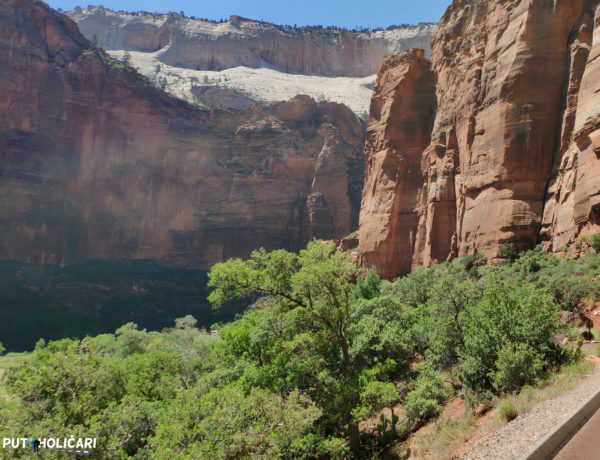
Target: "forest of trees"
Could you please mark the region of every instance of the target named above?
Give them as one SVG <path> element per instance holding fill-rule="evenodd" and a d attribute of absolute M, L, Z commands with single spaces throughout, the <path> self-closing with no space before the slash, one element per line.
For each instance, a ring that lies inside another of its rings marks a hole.
<path fill-rule="evenodd" d="M 510 247 L 503 248 L 504 264 L 489 266 L 480 253 L 428 268 L 421 268 L 392 282 L 380 281 L 373 269 L 365 274 L 332 246 L 316 240 L 297 255 L 283 250 L 254 252 L 249 260 L 234 259 L 214 266 L 209 276 L 213 306 L 235 299 L 246 299 L 250 308 L 235 321 L 206 331 L 197 329 L 191 315 L 176 320 L 174 327 L 150 333 L 130 322 L 111 334 L 39 343 L 34 351 L 7 372 L 5 384 L 10 397 L 0 402 L 0 436 L 77 436 L 98 438 L 95 458 L 375 458 L 390 444 L 409 435 L 412 429 L 439 415 L 446 400 L 459 395 L 471 406 L 519 389 L 581 357 L 581 343 L 572 327 L 558 322 L 560 310 L 576 310 L 582 302 L 600 296 L 600 258 L 591 247 L 581 259 L 558 258 L 539 249 L 516 255 Z M 376 418 L 376 429 L 366 430 L 358 422 Z M 561 333 L 569 339 L 565 345 L 555 338 Z"/>

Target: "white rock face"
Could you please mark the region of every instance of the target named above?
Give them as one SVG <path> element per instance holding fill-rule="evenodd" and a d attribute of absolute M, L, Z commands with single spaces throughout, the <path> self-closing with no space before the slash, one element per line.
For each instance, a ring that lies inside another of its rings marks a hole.
<path fill-rule="evenodd" d="M 429 24 L 364 33 L 329 29 L 284 27 L 232 16 L 228 22 L 218 23 L 188 18 L 172 13 L 167 15 L 118 13 L 99 7 L 79 8 L 67 13 L 89 39 L 93 38 L 115 57 L 122 57 L 127 50 L 131 56 L 131 63 L 151 79 L 166 79 L 168 91 L 187 100 L 208 104 L 206 100 L 198 99 L 198 86 L 219 86 L 240 92 L 240 100 L 228 98 L 224 106 L 248 103 L 248 98 L 260 101 L 286 100 L 297 94 L 307 94 L 315 98 L 344 103 L 358 113 L 368 110 L 372 87 L 382 56 L 398 53 L 410 48 L 424 48 L 429 55 L 431 38 L 436 25 Z"/>
<path fill-rule="evenodd" d="M 241 66 L 221 71 L 194 70 L 162 64 L 157 58 L 157 53 L 129 52 L 121 51 L 109 51 L 110 55 L 118 59 L 123 59 L 125 53 L 129 53 L 131 65 L 138 69 L 141 73 L 158 82 L 165 78 L 166 82 L 165 89 L 174 95 L 190 102 L 218 106 L 233 106 L 232 103 L 209 102 L 195 96 L 200 88 L 210 87 L 212 89 L 232 89 L 239 93 L 239 97 L 256 101 L 282 101 L 287 100 L 299 94 L 306 94 L 317 100 L 326 100 L 345 104 L 357 113 L 367 112 L 376 75 L 361 78 L 343 77 L 328 77 L 286 73 L 267 68 L 251 68 Z"/>

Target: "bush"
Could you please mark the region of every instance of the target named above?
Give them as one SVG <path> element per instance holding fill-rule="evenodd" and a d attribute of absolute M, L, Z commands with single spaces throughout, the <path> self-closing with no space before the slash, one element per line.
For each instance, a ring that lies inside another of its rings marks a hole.
<path fill-rule="evenodd" d="M 430 365 L 425 365 L 419 374 L 417 381 L 417 386 L 415 390 L 409 392 L 406 397 L 405 404 L 406 415 L 412 420 L 426 420 L 437 416 L 441 412 L 443 404 L 446 398 L 446 394 L 442 377 Z"/>
<path fill-rule="evenodd" d="M 366 276 L 358 278 L 357 282 L 357 286 L 354 292 L 354 298 L 356 299 L 361 298 L 369 300 L 380 296 L 380 280 L 378 275 L 375 269 L 371 268 L 368 272 Z"/>
<path fill-rule="evenodd" d="M 497 379 L 498 384 L 508 384 L 514 391 L 520 384 L 522 366 L 527 367 L 527 362 L 534 370 L 538 370 L 537 358 L 551 366 L 563 363 L 569 358 L 554 341 L 553 336 L 560 331 L 557 322 L 558 307 L 549 292 L 527 285 L 519 286 L 518 284 L 501 282 L 493 275 L 486 279 L 486 286 L 481 299 L 470 309 L 464 322 L 464 349 L 460 353 L 460 360 L 463 366 L 463 383 L 469 389 L 477 393 L 494 388 Z M 506 343 L 512 344 L 521 362 L 513 369 L 508 362 L 511 349 L 503 349 Z"/>
<path fill-rule="evenodd" d="M 478 267 L 473 265 L 469 270 L 468 273 L 470 278 L 478 278 L 479 276 L 479 274 Z"/>
<path fill-rule="evenodd" d="M 505 344 L 498 353 L 498 358 L 496 362 L 496 366 L 497 370 L 494 375 L 493 384 L 496 389 L 509 392 L 517 390 L 526 384 L 531 384 L 543 369 L 543 359 L 540 353 L 536 352 L 532 347 L 524 343 L 517 344 Z"/>
<path fill-rule="evenodd" d="M 502 246 L 498 251 L 498 257 L 510 260 L 511 261 L 517 258 L 517 252 L 513 245 L 506 243 L 502 245 Z"/>
<path fill-rule="evenodd" d="M 477 301 L 479 294 L 479 290 L 474 288 L 473 283 L 466 280 L 459 282 L 460 278 L 465 276 L 462 270 L 457 273 L 450 270 L 448 272 L 439 276 L 428 304 L 432 318 L 429 334 L 429 348 L 427 355 L 430 361 L 437 366 L 447 368 L 458 362 L 460 352 L 464 347 L 464 339 L 463 334 L 465 323 L 468 319 L 468 312 Z"/>
<path fill-rule="evenodd" d="M 398 278 L 393 284 L 394 293 L 407 305 L 415 308 L 427 302 L 431 295 L 431 291 L 437 279 L 438 266 L 428 269 L 422 267 L 418 267 L 411 273 L 401 278 Z"/>
<path fill-rule="evenodd" d="M 541 266 L 539 262 L 537 260 L 533 259 L 529 262 L 528 268 L 528 272 L 530 273 L 534 273 L 538 272 L 541 268 Z"/>
<path fill-rule="evenodd" d="M 589 240 L 590 244 L 593 249 L 598 253 L 600 253 L 600 234 L 595 234 L 591 236 L 590 235 Z"/>
<path fill-rule="evenodd" d="M 518 409 L 511 403 L 506 402 L 501 404 L 498 408 L 498 412 L 501 418 L 506 421 L 509 422 L 514 419 L 519 415 Z"/>

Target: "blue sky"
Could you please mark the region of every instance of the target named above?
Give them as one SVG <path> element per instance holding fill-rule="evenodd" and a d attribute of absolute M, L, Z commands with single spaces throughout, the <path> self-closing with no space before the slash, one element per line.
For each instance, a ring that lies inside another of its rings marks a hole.
<path fill-rule="evenodd" d="M 211 1 L 201 0 L 101 0 L 104 7 L 116 10 L 135 11 L 143 10 L 153 12 L 184 11 L 185 15 L 217 20 L 234 14 L 255 19 L 260 19 L 278 24 L 317 25 L 333 25 L 351 28 L 356 26 L 371 27 L 386 27 L 393 24 L 428 22 L 437 22 L 452 0 L 302 0 L 298 1 L 282 0 L 216 0 Z M 84 7 L 93 0 L 86 0 L 85 4 L 76 0 L 46 0 L 52 7 L 70 10 L 78 5 Z"/>

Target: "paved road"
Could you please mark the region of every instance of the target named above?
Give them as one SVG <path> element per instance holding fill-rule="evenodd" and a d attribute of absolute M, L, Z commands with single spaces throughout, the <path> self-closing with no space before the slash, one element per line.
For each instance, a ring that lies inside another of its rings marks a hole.
<path fill-rule="evenodd" d="M 554 459 L 557 460 L 596 460 L 600 459 L 600 410 L 598 410 L 557 455 Z"/>

